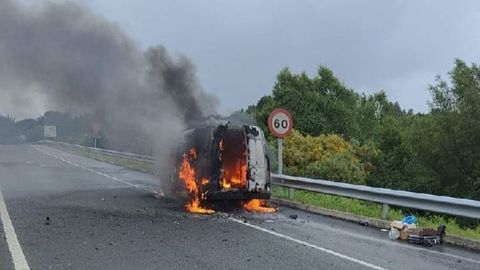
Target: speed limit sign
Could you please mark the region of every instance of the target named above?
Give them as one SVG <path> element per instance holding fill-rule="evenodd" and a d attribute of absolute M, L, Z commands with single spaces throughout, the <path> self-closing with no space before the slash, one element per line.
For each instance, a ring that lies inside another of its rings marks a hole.
<path fill-rule="evenodd" d="M 268 125 L 269 129 L 273 136 L 277 137 L 278 138 L 283 138 L 289 135 L 292 130 L 293 124 L 293 120 L 291 115 L 287 110 L 279 108 L 277 108 L 270 113 L 268 120 Z"/>

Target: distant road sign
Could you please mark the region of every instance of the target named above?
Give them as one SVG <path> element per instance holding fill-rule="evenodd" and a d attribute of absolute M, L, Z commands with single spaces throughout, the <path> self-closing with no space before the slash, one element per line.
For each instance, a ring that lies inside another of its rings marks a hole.
<path fill-rule="evenodd" d="M 49 126 L 45 125 L 44 128 L 44 137 L 47 138 L 53 138 L 57 137 L 56 126 Z"/>
<path fill-rule="evenodd" d="M 289 135 L 292 130 L 293 126 L 293 120 L 291 115 L 287 110 L 279 108 L 277 108 L 272 111 L 269 116 L 268 121 L 268 125 L 269 129 L 273 136 L 277 137 L 278 138 L 283 138 Z"/>

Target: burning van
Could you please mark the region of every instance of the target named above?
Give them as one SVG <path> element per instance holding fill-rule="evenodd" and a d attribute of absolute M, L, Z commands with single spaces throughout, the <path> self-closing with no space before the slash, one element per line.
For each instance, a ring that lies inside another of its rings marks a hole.
<path fill-rule="evenodd" d="M 228 123 L 217 125 L 208 125 L 191 129 L 185 132 L 184 142 L 177 161 L 176 172 L 178 183 L 182 184 L 187 191 L 189 199 L 186 206 L 187 210 L 194 212 L 210 211 L 201 207 L 205 201 L 222 200 L 235 200 L 248 201 L 254 199 L 269 199 L 271 194 L 270 179 L 270 162 L 267 153 L 264 135 L 261 129 L 255 126 L 244 125 L 240 126 L 232 126 Z"/>

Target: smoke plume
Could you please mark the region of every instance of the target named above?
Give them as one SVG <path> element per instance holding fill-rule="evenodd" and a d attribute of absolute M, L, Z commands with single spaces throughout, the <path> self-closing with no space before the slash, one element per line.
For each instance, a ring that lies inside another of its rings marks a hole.
<path fill-rule="evenodd" d="M 181 137 L 187 123 L 215 111 L 216 99 L 204 93 L 198 84 L 192 63 L 186 57 L 171 57 L 163 46 L 149 48 L 145 52 L 115 24 L 91 12 L 88 7 L 74 2 L 42 1 L 31 4 L 13 0 L 0 0 L 0 106 L 23 112 L 45 110 L 56 110 L 75 113 L 93 113 L 102 130 L 114 135 L 109 138 L 110 142 L 124 150 L 129 150 L 135 145 L 143 145 L 144 149 L 135 149 L 142 153 L 151 151 L 159 158 L 159 164 L 167 164 L 170 149 L 176 140 Z M 167 171 L 160 167 L 158 171 Z"/>

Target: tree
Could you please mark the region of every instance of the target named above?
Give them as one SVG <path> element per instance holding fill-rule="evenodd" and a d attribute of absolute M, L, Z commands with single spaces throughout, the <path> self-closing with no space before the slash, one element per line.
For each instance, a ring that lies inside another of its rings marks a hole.
<path fill-rule="evenodd" d="M 440 192 L 445 194 L 480 199 L 480 68 L 475 64 L 468 66 L 465 62 L 456 59 L 454 69 L 448 74 L 452 82 L 448 83 L 437 76 L 436 84 L 429 87 L 433 100 L 431 104 L 433 122 L 431 128 L 433 136 L 428 140 L 431 142 L 422 157 L 436 173 L 440 183 Z"/>
<path fill-rule="evenodd" d="M 269 113 L 276 107 L 281 107 L 290 111 L 295 121 L 295 128 L 300 131 L 312 135 L 319 135 L 323 133 L 333 133 L 342 134 L 348 137 L 353 129 L 352 127 L 356 104 L 359 96 L 352 90 L 347 88 L 334 76 L 332 71 L 326 68 L 321 66 L 318 71 L 315 77 L 309 78 L 305 73 L 297 74 L 293 74 L 285 67 L 277 76 L 277 81 L 274 86 L 271 96 L 265 96 L 261 98 L 255 107 L 249 107 L 248 112 L 252 114 L 261 127 L 266 127 Z"/>

